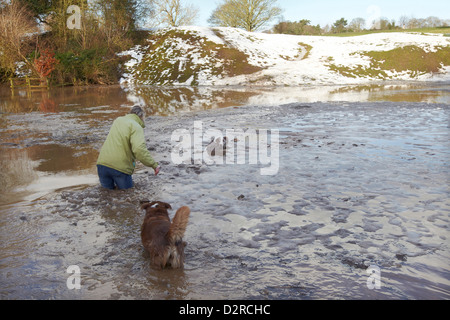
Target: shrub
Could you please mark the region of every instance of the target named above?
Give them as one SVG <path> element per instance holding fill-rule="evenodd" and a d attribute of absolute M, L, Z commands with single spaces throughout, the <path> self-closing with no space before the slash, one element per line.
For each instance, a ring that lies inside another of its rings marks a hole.
<path fill-rule="evenodd" d="M 108 55 L 106 54 L 107 48 L 95 49 L 87 49 L 76 52 L 70 51 L 57 53 L 56 56 L 59 62 L 56 69 L 55 75 L 57 83 L 79 85 L 85 84 L 109 84 L 117 82 L 118 76 L 117 71 L 119 59 L 114 57 L 108 59 Z"/>

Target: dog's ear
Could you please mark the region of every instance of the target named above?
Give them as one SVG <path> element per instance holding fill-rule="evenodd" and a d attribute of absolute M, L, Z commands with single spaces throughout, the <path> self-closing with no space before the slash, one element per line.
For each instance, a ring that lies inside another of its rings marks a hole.
<path fill-rule="evenodd" d="M 171 205 L 167 203 L 164 203 L 164 206 L 168 209 L 172 209 Z"/>
<path fill-rule="evenodd" d="M 153 207 L 152 206 L 158 202 L 156 201 L 151 202 L 149 201 L 145 201 L 147 202 L 141 201 L 141 209 L 145 210 L 149 207 Z"/>

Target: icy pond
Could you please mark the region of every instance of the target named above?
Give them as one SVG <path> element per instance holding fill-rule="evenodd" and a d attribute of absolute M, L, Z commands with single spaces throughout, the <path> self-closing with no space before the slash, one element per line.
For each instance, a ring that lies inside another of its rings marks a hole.
<path fill-rule="evenodd" d="M 0 299 L 450 299 L 450 293 L 450 188 L 450 87 L 448 83 L 400 84 L 363 86 L 326 86 L 263 88 L 224 87 L 174 88 L 145 87 L 124 89 L 119 87 L 62 88 L 30 93 L 1 88 L 0 96 Z M 163 169 L 156 178 L 152 170 L 139 165 L 134 175 L 135 188 L 125 191 L 108 191 L 99 187 L 95 164 L 98 153 L 114 118 L 128 112 L 134 103 L 147 104 L 146 132 L 147 146 Z M 276 171 L 270 175 L 262 175 L 263 163 L 214 163 L 198 162 L 175 164 L 172 155 L 174 148 L 173 133 L 180 128 L 193 133 L 200 123 L 203 133 L 213 129 L 225 133 L 227 129 L 253 130 L 261 135 L 268 131 L 267 144 L 271 157 L 278 145 Z M 140 241 L 140 226 L 145 215 L 139 208 L 139 200 L 160 200 L 170 203 L 174 209 L 187 204 L 192 211 L 185 237 L 187 244 L 185 270 L 152 270 Z M 80 289 L 69 289 L 67 268 L 74 265 L 80 269 Z M 280 139 L 275 144 L 275 131 Z"/>

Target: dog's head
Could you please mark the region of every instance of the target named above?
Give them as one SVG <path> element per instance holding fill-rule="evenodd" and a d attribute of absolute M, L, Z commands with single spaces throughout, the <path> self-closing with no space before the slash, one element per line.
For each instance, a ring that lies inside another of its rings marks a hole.
<path fill-rule="evenodd" d="M 172 209 L 171 205 L 167 203 L 159 201 L 147 202 L 142 202 L 141 200 L 141 209 L 146 210 L 147 212 L 151 209 L 156 209 L 154 208 L 169 210 L 167 209 Z"/>

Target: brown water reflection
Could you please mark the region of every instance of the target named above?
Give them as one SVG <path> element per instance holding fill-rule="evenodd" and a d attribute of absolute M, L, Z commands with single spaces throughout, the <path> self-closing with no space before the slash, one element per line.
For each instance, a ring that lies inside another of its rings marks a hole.
<path fill-rule="evenodd" d="M 8 87 L 0 87 L 0 112 L 16 113 L 31 112 L 37 111 L 46 113 L 51 112 L 57 112 L 72 111 L 76 108 L 86 108 L 100 106 L 106 104 L 113 108 L 117 108 L 122 104 L 127 102 L 126 93 L 118 86 L 94 86 L 90 87 L 74 87 L 52 88 L 46 91 L 31 92 L 25 89 L 16 90 L 13 95 Z"/>
<path fill-rule="evenodd" d="M 29 92 L 25 89 L 16 91 L 13 95 L 8 87 L 0 87 L 0 113 L 24 113 L 37 111 L 47 113 L 75 111 L 82 113 L 87 113 L 97 115 L 106 111 L 96 112 L 90 109 L 105 105 L 110 110 L 135 104 L 147 105 L 147 115 L 172 115 L 181 112 L 212 109 L 234 106 L 251 105 L 279 105 L 284 103 L 342 101 L 354 102 L 375 101 L 439 103 L 450 103 L 450 87 L 448 83 L 424 83 L 400 84 L 385 84 L 341 86 L 268 87 L 161 87 L 147 86 L 128 88 L 123 88 L 119 86 L 103 86 L 52 88 L 48 91 L 36 92 Z"/>
<path fill-rule="evenodd" d="M 74 184 L 74 177 L 80 176 L 91 181 L 97 181 L 92 177 L 95 173 L 95 169 L 93 165 L 96 161 L 98 154 L 96 150 L 91 147 L 85 148 L 78 150 L 72 146 L 67 146 L 56 144 L 46 144 L 42 145 L 35 145 L 24 148 L 1 148 L 0 161 L 0 205 L 14 203 L 31 194 L 35 193 L 37 197 L 42 192 L 50 191 L 60 187 L 65 187 Z M 77 179 L 76 184 L 82 184 L 87 183 L 87 180 Z"/>
<path fill-rule="evenodd" d="M 332 92 L 333 95 L 340 96 L 354 96 L 356 102 L 361 100 L 357 100 L 359 95 L 359 99 L 366 95 L 368 101 L 379 101 L 402 102 L 414 102 L 437 103 L 450 103 L 450 86 L 446 84 L 425 85 L 419 84 L 409 85 L 411 84 L 400 84 L 396 85 L 367 85 L 349 86 L 338 88 Z"/>
<path fill-rule="evenodd" d="M 300 102 L 316 102 L 339 101 L 357 102 L 374 101 L 409 102 L 444 103 L 450 103 L 450 88 L 448 84 L 434 84 L 430 85 L 418 84 L 380 85 L 331 86 L 278 87 L 183 87 L 179 88 L 141 87 L 127 90 L 129 100 L 146 105 L 150 114 L 165 115 L 176 114 L 180 112 L 213 109 L 233 106 L 254 105 L 276 105 Z"/>
<path fill-rule="evenodd" d="M 29 156 L 28 152 L 26 150 L 16 149 L 2 149 L 2 152 L 0 156 L 0 168 L 1 166 L 0 175 L 0 191 L 2 195 L 7 191 L 16 187 L 28 184 L 37 178 L 37 174 L 34 169 L 35 165 Z M 1 204 L 1 197 L 0 202 Z"/>

